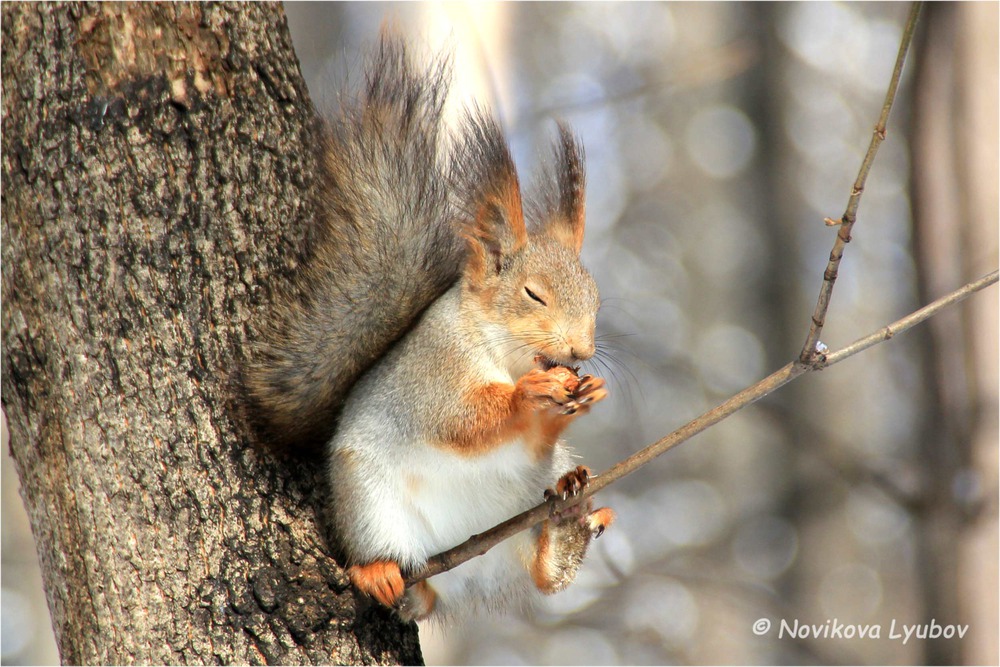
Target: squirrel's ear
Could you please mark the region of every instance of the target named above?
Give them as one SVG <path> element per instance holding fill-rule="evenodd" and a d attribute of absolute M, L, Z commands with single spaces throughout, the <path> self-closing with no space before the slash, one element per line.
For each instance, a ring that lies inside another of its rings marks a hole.
<path fill-rule="evenodd" d="M 540 231 L 579 255 L 583 243 L 585 223 L 585 168 L 583 147 L 566 125 L 560 122 L 558 126 L 559 135 L 555 146 L 556 162 L 554 175 L 549 172 L 543 175 L 544 181 L 541 186 L 543 199 L 541 216 L 542 222 Z"/>
<path fill-rule="evenodd" d="M 463 211 L 466 221 L 464 233 L 470 250 L 466 272 L 475 277 L 484 278 L 487 271 L 498 273 L 505 267 L 507 259 L 526 245 L 528 238 L 522 207 L 520 187 L 514 163 L 498 123 L 481 110 L 468 115 L 465 123 L 463 139 L 452 164 L 453 173 L 458 184 L 459 206 Z"/>

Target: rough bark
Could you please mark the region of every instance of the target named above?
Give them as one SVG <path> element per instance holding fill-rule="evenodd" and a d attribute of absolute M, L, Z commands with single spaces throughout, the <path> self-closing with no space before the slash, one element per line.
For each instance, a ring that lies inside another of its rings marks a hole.
<path fill-rule="evenodd" d="M 67 663 L 316 663 L 418 662 L 420 657 L 415 628 L 403 626 L 356 596 L 330 554 L 322 527 L 322 473 L 316 462 L 278 460 L 257 444 L 243 421 L 236 374 L 269 296 L 269 286 L 288 272 L 301 255 L 308 213 L 310 105 L 279 5 L 4 4 L 2 18 L 3 134 L 2 390 L 14 457 L 38 549 L 61 657 Z"/>

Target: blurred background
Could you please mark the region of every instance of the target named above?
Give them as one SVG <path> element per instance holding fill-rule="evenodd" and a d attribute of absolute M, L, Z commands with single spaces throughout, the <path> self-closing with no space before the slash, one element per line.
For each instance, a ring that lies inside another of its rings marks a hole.
<path fill-rule="evenodd" d="M 909 6 L 903 3 L 342 3 L 285 3 L 295 47 L 315 101 L 328 104 L 346 76 L 355 80 L 364 53 L 388 16 L 425 55 L 451 48 L 456 54 L 455 111 L 473 100 L 488 102 L 506 126 L 525 183 L 554 138 L 554 118 L 569 120 L 587 147 L 588 227 L 583 257 L 601 288 L 604 303 L 597 327 L 605 353 L 587 369 L 609 378 L 613 398 L 573 426 L 567 437 L 594 470 L 604 470 L 796 357 L 805 337 L 835 232 L 822 219 L 841 217 L 882 104 Z M 995 286 L 892 341 L 782 389 L 602 492 L 597 501 L 618 511 L 618 523 L 597 542 L 575 585 L 530 610 L 502 617 L 471 619 L 458 627 L 420 627 L 428 664 L 818 664 L 998 664 L 998 300 Z M 998 7 L 996 3 L 934 3 L 925 7 L 884 143 L 873 167 L 835 290 L 822 340 L 835 350 L 998 266 Z M 11 465 L 3 463 L 2 662 L 6 664 L 57 662 L 33 549 Z M 881 639 L 779 638 L 780 622 L 824 625 L 881 625 Z M 964 639 L 890 639 L 890 624 L 930 624 L 970 626 Z M 759 618 L 771 621 L 771 630 L 758 637 L 752 629 Z"/>

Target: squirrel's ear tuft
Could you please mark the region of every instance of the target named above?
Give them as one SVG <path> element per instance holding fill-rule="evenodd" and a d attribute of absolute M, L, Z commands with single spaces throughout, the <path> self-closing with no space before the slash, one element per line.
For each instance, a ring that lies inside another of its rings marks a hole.
<path fill-rule="evenodd" d="M 566 124 L 559 122 L 558 127 L 559 135 L 555 145 L 555 168 L 547 167 L 542 172 L 539 187 L 541 201 L 537 203 L 536 211 L 541 233 L 547 235 L 578 255 L 582 248 L 585 224 L 585 164 L 583 147 Z"/>
<path fill-rule="evenodd" d="M 469 245 L 467 272 L 474 277 L 485 277 L 487 271 L 498 273 L 505 267 L 510 256 L 521 250 L 527 244 L 528 236 L 523 214 L 520 188 L 515 166 L 502 132 L 496 121 L 480 109 L 468 114 L 464 125 L 462 140 L 453 158 L 452 169 L 454 180 L 457 184 L 458 207 L 464 213 L 465 223 L 464 235 Z"/>

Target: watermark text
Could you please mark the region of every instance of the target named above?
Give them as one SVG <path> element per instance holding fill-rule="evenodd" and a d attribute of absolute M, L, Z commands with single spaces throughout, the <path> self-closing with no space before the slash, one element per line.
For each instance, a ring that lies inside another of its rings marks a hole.
<path fill-rule="evenodd" d="M 941 639 L 963 639 L 969 631 L 969 624 L 943 624 L 932 618 L 929 623 L 913 624 L 900 623 L 893 619 L 886 627 L 882 624 L 858 624 L 841 622 L 836 617 L 820 623 L 804 623 L 796 619 L 779 619 L 777 627 L 777 639 L 887 639 L 900 642 L 905 645 L 912 640 Z M 770 619 L 762 618 L 754 622 L 752 629 L 755 635 L 764 636 L 772 631 L 772 623 Z"/>

